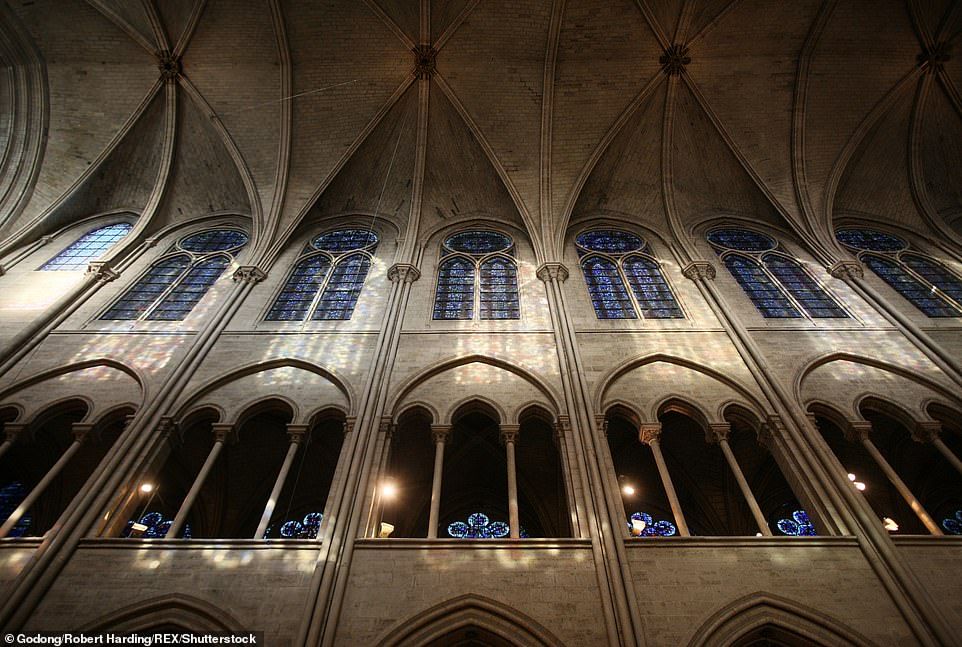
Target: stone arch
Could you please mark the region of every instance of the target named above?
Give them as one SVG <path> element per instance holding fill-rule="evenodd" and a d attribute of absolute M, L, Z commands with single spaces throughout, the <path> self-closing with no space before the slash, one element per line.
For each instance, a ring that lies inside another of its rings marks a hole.
<path fill-rule="evenodd" d="M 517 423 L 516 419 L 510 418 L 502 407 L 491 399 L 478 395 L 471 395 L 450 406 L 442 419 L 442 424 L 452 424 L 457 420 L 464 416 L 474 412 L 480 412 L 491 418 L 499 424 Z"/>
<path fill-rule="evenodd" d="M 665 413 L 673 412 L 682 414 L 698 423 L 706 432 L 709 428 L 709 425 L 713 422 L 712 418 L 699 406 L 682 397 L 673 394 L 669 394 L 653 406 L 651 411 L 653 420 L 658 420 Z"/>
<path fill-rule="evenodd" d="M 864 420 L 866 411 L 874 411 L 886 415 L 902 424 L 908 430 L 915 429 L 916 423 L 920 421 L 921 415 L 915 415 L 903 406 L 894 402 L 887 398 L 871 393 L 867 393 L 856 400 L 855 410 L 860 414 L 860 418 Z"/>
<path fill-rule="evenodd" d="M 239 428 L 252 418 L 263 412 L 270 411 L 280 412 L 289 417 L 291 421 L 299 419 L 299 409 L 296 403 L 289 398 L 281 395 L 274 394 L 256 398 L 237 408 L 232 419 L 226 422 L 232 422 Z"/>
<path fill-rule="evenodd" d="M 160 625 L 174 625 L 191 631 L 206 632 L 241 632 L 245 629 L 230 613 L 208 602 L 192 596 L 183 594 L 169 594 L 134 603 L 107 614 L 95 621 L 84 626 L 79 630 L 87 632 L 109 631 L 118 632 L 132 632 L 150 629 Z"/>
<path fill-rule="evenodd" d="M 434 406 L 424 401 L 419 400 L 415 400 L 404 405 L 398 410 L 394 417 L 394 421 L 398 421 L 407 416 L 421 412 L 431 421 L 431 424 L 440 424 L 441 416 Z"/>
<path fill-rule="evenodd" d="M 776 628 L 800 640 L 800 644 L 827 646 L 867 647 L 873 643 L 855 631 L 826 615 L 788 599 L 762 592 L 757 592 L 738 599 L 712 615 L 696 632 L 689 642 L 689 647 L 719 647 L 732 645 L 765 627 Z"/>
<path fill-rule="evenodd" d="M 117 370 L 133 379 L 140 391 L 139 395 L 141 400 L 145 399 L 148 394 L 147 381 L 138 370 L 119 361 L 109 358 L 93 358 L 66 365 L 44 370 L 17 382 L 0 391 L 0 403 L 6 406 L 10 397 L 40 383 L 71 373 L 102 367 Z"/>
<path fill-rule="evenodd" d="M 544 627 L 531 618 L 495 600 L 483 596 L 470 594 L 448 600 L 425 610 L 397 626 L 391 628 L 375 643 L 380 647 L 404 647 L 427 644 L 468 627 L 475 627 L 500 638 L 509 644 L 527 647 L 559 647 L 563 644 Z"/>

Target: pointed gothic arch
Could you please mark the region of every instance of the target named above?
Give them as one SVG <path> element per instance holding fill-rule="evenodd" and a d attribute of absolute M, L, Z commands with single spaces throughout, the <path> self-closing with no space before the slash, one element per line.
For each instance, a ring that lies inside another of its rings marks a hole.
<path fill-rule="evenodd" d="M 84 626 L 80 630 L 86 632 L 108 631 L 115 632 L 132 632 L 145 630 L 160 626 L 171 625 L 191 631 L 206 632 L 242 632 L 245 628 L 229 612 L 201 599 L 185 594 L 168 594 L 134 603 L 111 612 Z"/>

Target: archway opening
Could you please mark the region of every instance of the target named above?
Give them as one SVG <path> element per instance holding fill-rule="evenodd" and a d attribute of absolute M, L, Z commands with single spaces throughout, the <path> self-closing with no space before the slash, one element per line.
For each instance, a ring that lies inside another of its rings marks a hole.
<path fill-rule="evenodd" d="M 560 459 L 558 443 L 550 421 L 540 415 L 530 415 L 522 418 L 517 441 L 517 476 L 519 495 L 519 517 L 528 537 L 569 537 L 571 533 L 569 512 L 562 463 Z"/>
<path fill-rule="evenodd" d="M 402 538 L 426 537 L 430 510 L 434 454 L 435 450 L 431 434 L 432 416 L 423 408 L 415 408 L 401 415 L 391 441 L 390 455 L 385 480 L 389 480 L 396 488 L 396 496 L 392 499 L 383 499 L 381 519 L 395 527 L 392 536 Z"/>

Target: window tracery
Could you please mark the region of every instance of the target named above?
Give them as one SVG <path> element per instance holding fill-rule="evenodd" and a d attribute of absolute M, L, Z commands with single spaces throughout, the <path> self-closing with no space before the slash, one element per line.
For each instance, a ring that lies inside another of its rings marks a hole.
<path fill-rule="evenodd" d="M 632 536 L 646 537 L 655 536 L 668 537 L 677 535 L 677 529 L 674 524 L 666 520 L 654 521 L 652 516 L 646 512 L 636 512 L 631 514 L 627 525 Z"/>
<path fill-rule="evenodd" d="M 576 245 L 590 298 L 599 319 L 635 319 L 639 311 L 644 319 L 684 318 L 684 315 L 646 242 L 638 236 L 624 231 L 609 229 L 599 229 L 580 233 L 576 239 Z"/>
<path fill-rule="evenodd" d="M 42 265 L 39 269 L 45 271 L 79 271 L 86 270 L 88 263 L 99 258 L 113 246 L 130 232 L 132 225 L 128 223 L 116 223 L 94 229 L 86 233 Z"/>
<path fill-rule="evenodd" d="M 447 238 L 442 246 L 433 316 L 434 320 L 473 320 L 477 311 L 481 320 L 499 320 L 520 319 L 520 310 L 517 265 L 514 259 L 514 243 L 510 237 L 498 232 L 482 230 L 471 230 L 457 233 Z"/>
<path fill-rule="evenodd" d="M 841 228 L 836 231 L 837 240 L 856 254 L 858 258 L 886 283 L 930 318 L 943 318 L 962 317 L 962 280 L 942 264 L 912 249 L 907 241 L 887 233 L 865 228 Z"/>
<path fill-rule="evenodd" d="M 819 284 L 798 261 L 781 250 L 777 241 L 765 235 L 750 230 L 738 228 L 719 228 L 708 233 L 707 239 L 745 293 L 765 318 L 848 318 L 848 314 Z"/>
<path fill-rule="evenodd" d="M 148 320 L 179 321 L 184 319 L 231 263 L 234 257 L 248 242 L 248 236 L 243 232 L 231 229 L 210 230 L 187 236 L 175 243 L 165 256 L 155 262 L 137 282 L 101 316 L 100 320 Z"/>
<path fill-rule="evenodd" d="M 379 240 L 375 232 L 364 229 L 341 229 L 322 234 L 314 238 L 305 248 L 283 287 L 266 316 L 267 321 L 304 321 L 310 312 L 310 320 L 349 320 L 352 316 L 371 265 Z"/>

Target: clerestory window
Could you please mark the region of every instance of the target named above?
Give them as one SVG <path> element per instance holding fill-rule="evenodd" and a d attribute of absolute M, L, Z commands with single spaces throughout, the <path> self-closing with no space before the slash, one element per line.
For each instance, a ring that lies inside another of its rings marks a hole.
<path fill-rule="evenodd" d="M 94 229 L 85 234 L 42 265 L 39 269 L 45 271 L 74 271 L 85 270 L 89 263 L 101 257 L 116 243 L 127 235 L 132 228 L 130 223 L 116 223 Z"/>
<path fill-rule="evenodd" d="M 442 247 L 433 317 L 436 320 L 469 320 L 477 318 L 484 320 L 499 320 L 520 319 L 518 276 L 513 240 L 507 235 L 491 231 L 474 230 L 457 233 L 446 239 Z"/>
<path fill-rule="evenodd" d="M 248 243 L 247 233 L 231 229 L 217 229 L 190 235 L 178 241 L 163 257 L 158 260 L 101 316 L 100 320 L 146 320 L 179 321 L 184 319 L 207 292 L 233 260 L 235 255 Z"/>
<path fill-rule="evenodd" d="M 830 296 L 799 262 L 782 251 L 774 239 L 754 231 L 736 228 L 721 228 L 709 232 L 707 239 L 733 276 L 762 315 L 766 318 L 846 318 L 850 315 Z"/>
<path fill-rule="evenodd" d="M 891 287 L 930 318 L 943 318 L 962 317 L 962 280 L 942 264 L 912 249 L 906 241 L 894 235 L 865 228 L 843 228 L 836 231 L 837 240 L 856 254 L 858 258 Z"/>
<path fill-rule="evenodd" d="M 599 319 L 636 319 L 639 312 L 644 319 L 685 318 L 683 313 L 647 244 L 642 238 L 627 232 L 609 229 L 586 231 L 576 237 L 576 245 L 590 298 Z"/>
<path fill-rule="evenodd" d="M 309 315 L 311 320 L 347 320 L 351 318 L 361 293 L 379 241 L 376 233 L 365 229 L 341 229 L 319 235 L 306 246 L 280 293 L 275 300 L 266 317 L 267 321 L 304 321 Z"/>

